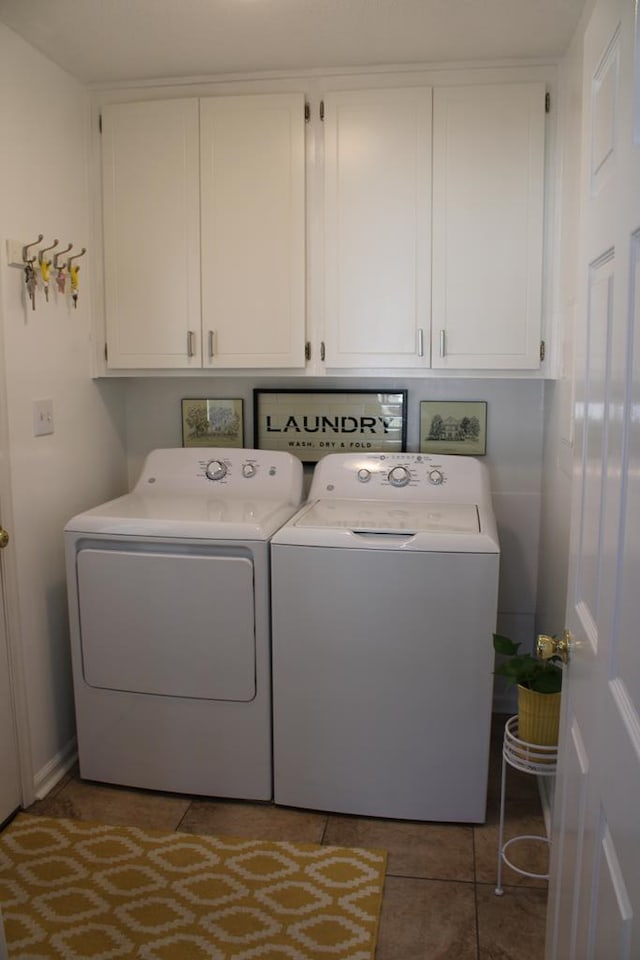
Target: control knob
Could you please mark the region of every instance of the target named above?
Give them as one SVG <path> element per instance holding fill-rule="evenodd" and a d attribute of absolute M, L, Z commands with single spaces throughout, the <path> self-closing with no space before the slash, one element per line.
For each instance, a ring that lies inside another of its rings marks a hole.
<path fill-rule="evenodd" d="M 391 485 L 397 487 L 404 487 L 410 482 L 410 474 L 408 468 L 404 466 L 395 466 L 389 471 L 388 478 Z"/>
<path fill-rule="evenodd" d="M 428 479 L 431 484 L 438 485 L 442 484 L 444 480 L 444 475 L 441 470 L 437 469 L 431 469 L 428 474 Z"/>
<path fill-rule="evenodd" d="M 357 477 L 360 482 L 369 482 L 371 475 L 370 471 L 366 468 L 360 468 L 357 472 Z"/>
<path fill-rule="evenodd" d="M 256 475 L 257 469 L 256 464 L 249 462 L 247 462 L 242 465 L 242 476 L 245 478 L 250 478 Z"/>
<path fill-rule="evenodd" d="M 220 481 L 227 475 L 227 467 L 224 462 L 217 460 L 211 460 L 206 467 L 205 473 L 207 478 L 213 481 Z"/>

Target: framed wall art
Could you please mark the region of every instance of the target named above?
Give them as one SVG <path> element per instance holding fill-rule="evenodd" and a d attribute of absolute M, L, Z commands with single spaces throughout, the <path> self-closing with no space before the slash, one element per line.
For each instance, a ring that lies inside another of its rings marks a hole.
<path fill-rule="evenodd" d="M 486 455 L 487 413 L 487 403 L 483 401 L 421 401 L 420 406 L 420 452 L 443 454 L 453 454 L 479 456 Z"/>
<path fill-rule="evenodd" d="M 241 448 L 244 444 L 243 399 L 214 399 L 186 398 L 181 400 L 182 412 L 182 439 L 184 447 L 224 447 Z"/>
<path fill-rule="evenodd" d="M 316 462 L 328 453 L 381 452 L 400 452 L 406 447 L 407 390 L 391 391 L 366 390 L 356 391 L 321 390 L 314 391 L 265 389 L 255 389 L 254 394 L 254 440 L 256 448 L 286 451 L 296 455 L 305 462 Z"/>

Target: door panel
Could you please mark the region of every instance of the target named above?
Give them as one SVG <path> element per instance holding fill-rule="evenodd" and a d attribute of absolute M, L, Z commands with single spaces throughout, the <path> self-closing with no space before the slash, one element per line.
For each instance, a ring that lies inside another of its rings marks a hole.
<path fill-rule="evenodd" d="M 545 87 L 540 83 L 440 87 L 434 93 L 432 367 L 460 369 L 494 368 L 535 369 L 539 366 L 541 315 L 545 120 Z"/>
<path fill-rule="evenodd" d="M 102 126 L 103 196 L 106 318 L 108 345 L 108 363 L 111 368 L 180 368 L 200 367 L 200 240 L 198 159 L 198 100 L 192 99 L 112 104 L 103 108 Z M 189 330 L 192 334 L 192 357 L 189 353 Z"/>
<path fill-rule="evenodd" d="M 305 295 L 305 184 L 304 99 L 301 93 L 248 96 L 212 97 L 200 100 L 201 149 L 203 365 L 213 367 L 240 367 L 269 368 L 304 367 Z"/>
<path fill-rule="evenodd" d="M 634 61 L 635 26 L 632 5 L 622 0 L 599 0 L 585 34 L 583 96 L 583 175 L 581 205 L 580 299 L 576 385 L 576 447 L 567 620 L 574 637 L 571 663 L 565 676 L 559 770 L 554 814 L 547 953 L 554 960 L 622 960 L 640 956 L 640 836 L 637 813 L 640 796 L 640 649 L 637 626 L 640 619 L 640 429 L 639 308 L 640 161 L 634 139 L 637 94 Z"/>
<path fill-rule="evenodd" d="M 83 549 L 77 556 L 78 591 L 80 615 L 83 673 L 87 685 L 104 689 L 189 698 L 250 701 L 256 694 L 255 620 L 253 592 L 253 562 L 247 557 L 241 557 Z"/>
<path fill-rule="evenodd" d="M 326 362 L 328 367 L 429 367 L 431 223 L 431 135 L 432 93 L 430 88 L 415 88 L 344 91 L 329 94 L 325 99 L 325 290 Z"/>

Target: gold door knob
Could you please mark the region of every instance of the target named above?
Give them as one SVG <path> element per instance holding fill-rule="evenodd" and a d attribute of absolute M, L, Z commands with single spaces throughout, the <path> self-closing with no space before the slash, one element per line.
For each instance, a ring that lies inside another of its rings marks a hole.
<path fill-rule="evenodd" d="M 9 534 L 7 530 L 0 526 L 0 549 L 4 548 L 8 545 L 10 538 Z"/>
<path fill-rule="evenodd" d="M 547 660 L 554 656 L 559 656 L 563 663 L 568 663 L 570 654 L 570 649 L 573 639 L 570 631 L 565 629 L 560 638 L 543 635 L 538 635 L 536 646 L 536 653 L 538 658 L 542 660 Z"/>

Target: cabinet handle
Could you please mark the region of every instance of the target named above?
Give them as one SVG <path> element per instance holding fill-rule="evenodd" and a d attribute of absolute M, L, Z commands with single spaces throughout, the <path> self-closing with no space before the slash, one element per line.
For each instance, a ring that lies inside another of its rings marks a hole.
<path fill-rule="evenodd" d="M 216 352 L 215 345 L 215 330 L 209 330 L 208 335 L 208 354 L 209 358 L 213 358 Z"/>
<path fill-rule="evenodd" d="M 417 332 L 417 353 L 418 357 L 424 357 L 424 332 L 422 328 L 419 328 Z"/>
<path fill-rule="evenodd" d="M 440 357 L 445 357 L 446 352 L 445 331 L 444 329 L 440 329 Z"/>
<path fill-rule="evenodd" d="M 323 340 L 320 345 L 320 358 L 323 363 L 325 360 L 325 344 Z"/>
<path fill-rule="evenodd" d="M 187 330 L 187 356 L 190 358 L 195 355 L 195 333 L 191 330 Z"/>

